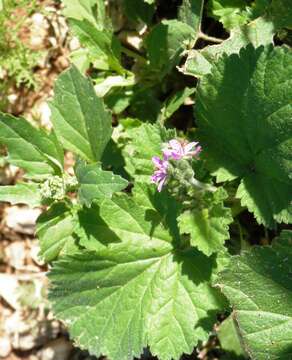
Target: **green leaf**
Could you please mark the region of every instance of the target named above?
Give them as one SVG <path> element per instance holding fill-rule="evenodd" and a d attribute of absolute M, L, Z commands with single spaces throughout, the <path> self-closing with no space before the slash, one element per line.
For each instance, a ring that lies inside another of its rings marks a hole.
<path fill-rule="evenodd" d="M 117 87 L 129 87 L 134 85 L 136 81 L 134 75 L 135 74 L 129 73 L 127 77 L 119 75 L 112 76 L 108 76 L 100 82 L 95 85 L 94 87 L 96 94 L 100 97 L 104 97 L 112 88 Z"/>
<path fill-rule="evenodd" d="M 121 47 L 119 41 L 114 37 L 111 20 L 106 13 L 106 4 L 104 0 L 63 0 L 65 7 L 63 12 L 69 21 L 70 29 L 79 40 L 81 44 L 84 48 L 78 49 L 74 51 L 69 55 L 75 65 L 83 72 L 88 69 L 91 62 L 95 68 L 103 70 L 115 70 L 122 73 L 124 71 L 120 64 L 120 57 Z"/>
<path fill-rule="evenodd" d="M 103 353 L 113 360 L 125 360 L 140 356 L 144 348 L 148 344 L 152 353 L 162 360 L 179 359 L 182 353 L 191 353 L 198 339 L 207 339 L 206 331 L 202 326 L 210 312 L 217 310 L 219 305 L 216 295 L 206 283 L 211 269 L 211 264 L 197 252 L 174 255 L 162 247 L 157 249 L 147 246 L 132 246 L 120 244 L 114 250 L 110 247 L 98 253 L 82 253 L 73 257 L 66 257 L 57 263 L 49 276 L 52 282 L 50 297 L 56 316 L 65 322 L 77 346 L 88 349 L 90 353 L 99 356 Z"/>
<path fill-rule="evenodd" d="M 241 51 L 240 55 L 224 56 L 213 67 L 212 73 L 203 78 L 198 89 L 196 111 L 202 145 L 211 160 L 212 169 L 214 173 L 220 176 L 224 168 L 224 180 L 231 180 L 237 177 L 242 179 L 242 183 L 238 190 L 237 196 L 241 198 L 242 204 L 247 206 L 250 211 L 254 213 L 259 223 L 271 227 L 275 226 L 275 221 L 288 223 L 292 221 L 292 207 L 290 202 L 292 189 L 291 175 L 292 171 L 292 108 L 290 101 L 292 94 L 291 82 L 292 60 L 292 54 L 288 49 L 284 48 L 261 47 L 255 50 L 251 45 Z"/>
<path fill-rule="evenodd" d="M 225 191 L 221 188 L 214 193 L 206 193 L 203 207 L 186 211 L 179 216 L 178 220 L 181 233 L 190 234 L 190 241 L 191 245 L 196 247 L 206 255 L 209 256 L 213 253 L 222 250 L 225 240 L 229 239 L 229 225 L 233 220 L 230 209 L 224 206 L 223 201 L 227 195 Z"/>
<path fill-rule="evenodd" d="M 7 146 L 8 150 L 8 159 L 9 163 L 22 168 L 26 171 L 26 177 L 37 178 L 35 179 L 44 178 L 51 174 L 59 174 L 62 172 L 63 164 L 63 152 L 54 134 L 54 133 L 47 134 L 44 130 L 35 128 L 27 121 L 21 118 L 16 118 L 10 115 L 1 113 L 0 116 L 0 143 Z"/>
<path fill-rule="evenodd" d="M 74 152 L 90 162 L 99 161 L 105 148 L 110 139 L 112 131 L 111 126 L 111 117 L 109 113 L 105 108 L 102 100 L 96 96 L 93 85 L 89 79 L 82 76 L 75 66 L 62 73 L 56 82 L 54 99 L 50 104 L 52 115 L 51 119 L 58 137 L 63 144 L 65 148 Z"/>
<path fill-rule="evenodd" d="M 292 259 L 292 231 L 283 231 L 280 238 L 274 242 L 272 246 L 254 247 L 250 252 L 245 252 L 240 256 L 233 257 L 228 269 L 221 273 L 221 277 L 218 283 L 222 291 L 230 301 L 234 309 L 233 317 L 235 318 L 241 336 L 247 352 L 252 359 L 262 360 L 271 359 L 269 360 L 277 359 L 286 360 L 291 359 L 292 313 L 292 286 L 290 266 Z"/>
<path fill-rule="evenodd" d="M 70 19 L 85 20 L 89 21 L 91 23 L 101 30 L 103 29 L 106 24 L 105 5 L 104 0 L 62 0 L 63 5 L 64 3 L 64 8 L 63 12 L 64 16 Z"/>
<path fill-rule="evenodd" d="M 185 67 L 186 73 L 190 72 L 193 74 L 198 73 L 199 76 L 210 71 L 207 66 L 204 73 L 201 68 L 205 65 L 206 60 L 210 65 L 224 52 L 229 54 L 238 52 L 240 48 L 246 46 L 250 42 L 256 47 L 262 45 L 266 45 L 273 42 L 273 37 L 277 31 L 285 27 L 292 28 L 292 10 L 290 0 L 258 0 L 253 2 L 251 6 L 247 6 L 246 1 L 240 0 L 231 1 L 227 0 L 212 0 L 210 4 L 211 13 L 223 23 L 224 27 L 231 30 L 230 38 L 219 45 L 210 46 L 206 47 L 199 51 L 194 51 L 190 56 L 189 62 L 186 63 Z"/>
<path fill-rule="evenodd" d="M 155 71 L 160 78 L 164 77 L 168 73 L 178 64 L 183 53 L 191 43 L 196 38 L 196 34 L 195 30 L 185 23 L 175 20 L 164 20 L 153 28 L 146 40 L 146 44 L 151 68 Z"/>
<path fill-rule="evenodd" d="M 212 63 L 207 59 L 207 54 L 206 56 L 204 52 L 206 48 L 207 50 L 213 46 L 211 46 L 204 48 L 201 50 L 190 50 L 188 54 L 188 56 L 185 63 L 182 68 L 179 69 L 186 75 L 194 76 L 195 77 L 199 78 L 206 74 L 210 73 L 212 67 Z M 218 50 L 218 45 L 213 45 L 217 47 L 218 52 L 220 55 L 220 50 L 219 48 Z"/>
<path fill-rule="evenodd" d="M 145 24 L 150 24 L 153 17 L 155 11 L 155 7 L 153 1 L 152 2 L 141 0 L 136 1 L 134 5 L 133 0 L 123 0 L 123 4 L 125 13 L 128 18 L 133 21 L 137 21 L 142 20 Z"/>
<path fill-rule="evenodd" d="M 74 35 L 77 36 L 83 46 L 88 49 L 89 53 L 90 60 L 94 63 L 97 68 L 104 70 L 112 70 L 116 71 L 121 74 L 125 73 L 124 68 L 120 65 L 121 46 L 118 40 L 111 31 L 109 31 L 106 29 L 100 29 L 96 28 L 93 24 L 86 20 L 82 20 L 70 19 L 70 27 Z"/>
<path fill-rule="evenodd" d="M 97 199 L 102 199 L 105 197 L 111 197 L 114 192 L 120 191 L 127 187 L 128 183 L 126 180 L 110 171 L 106 171 L 102 170 L 98 164 L 93 164 L 87 165 L 80 162 L 76 168 L 76 176 L 80 185 L 78 193 L 81 204 L 85 204 L 86 206 L 90 206 L 92 202 Z"/>
<path fill-rule="evenodd" d="M 209 15 L 217 19 L 223 24 L 224 28 L 231 31 L 236 28 L 240 26 L 245 25 L 260 17 L 265 19 L 270 18 L 266 16 L 271 0 L 255 0 L 252 2 L 248 2 L 244 0 L 211 0 L 208 5 L 209 5 Z M 264 29 L 261 31 L 264 32 Z"/>
<path fill-rule="evenodd" d="M 88 49 L 80 48 L 77 49 L 72 51 L 69 56 L 70 58 L 70 62 L 77 67 L 78 71 L 79 70 L 83 75 L 89 67 L 90 65 L 89 53 Z"/>
<path fill-rule="evenodd" d="M 125 170 L 124 169 L 125 163 L 120 146 L 116 142 L 111 139 L 107 146 L 105 150 L 102 158 L 101 161 L 102 164 L 104 169 L 109 170 L 113 170 L 115 173 L 127 178 L 127 174 Z"/>
<path fill-rule="evenodd" d="M 179 359 L 182 353 L 191 353 L 198 340 L 206 340 L 212 327 L 216 310 L 222 306 L 221 299 L 209 285 L 215 263 L 214 258 L 210 259 L 195 250 L 180 250 L 175 248 L 169 233 L 157 219 L 152 211 L 146 210 L 124 193 L 101 201 L 99 217 L 109 226 L 105 232 L 102 225 L 97 229 L 97 222 L 90 221 L 91 226 L 96 226 L 96 234 L 100 239 L 110 236 L 109 240 L 103 248 L 96 246 L 97 252 L 82 252 L 76 256 L 63 258 L 55 264 L 50 276 L 52 284 L 50 296 L 56 316 L 68 324 L 70 332 L 77 345 L 87 349 L 96 356 L 103 354 L 113 360 L 124 360 L 139 357 L 145 347 L 149 344 L 151 352 L 162 360 Z M 90 241 L 93 247 L 93 237 Z"/>
<path fill-rule="evenodd" d="M 289 0 L 272 0 L 271 5 L 268 10 L 269 16 L 269 17 L 273 22 L 275 26 L 276 29 L 287 28 L 292 29 L 292 12 L 291 1 Z"/>
<path fill-rule="evenodd" d="M 119 243 L 120 241 L 119 237 L 116 234 L 108 225 L 103 219 L 100 214 L 100 208 L 97 202 L 93 202 L 90 208 L 86 207 L 82 207 L 78 212 L 78 225 L 75 229 L 75 233 L 79 240 L 79 244 L 86 249 L 90 251 L 99 251 L 103 249 L 112 243 Z"/>
<path fill-rule="evenodd" d="M 137 180 L 148 183 L 150 182 L 150 177 L 154 169 L 152 161 L 152 156 L 160 156 L 162 152 L 161 149 L 163 143 L 175 137 L 175 131 L 171 130 L 167 130 L 159 125 L 143 124 L 141 127 L 127 130 L 127 135 L 129 136 L 130 140 L 123 152 L 125 159 L 127 172 Z"/>
<path fill-rule="evenodd" d="M 231 29 L 245 24 L 249 21 L 251 17 L 251 13 L 250 8 L 247 4 L 247 2 L 243 0 L 211 0 L 209 3 L 209 11 L 212 16 L 220 21 L 223 25 L 225 29 Z"/>
<path fill-rule="evenodd" d="M 40 243 L 40 256 L 47 262 L 49 262 L 61 255 L 70 254 L 76 251 L 77 247 L 75 244 L 75 240 L 73 236 L 74 230 L 77 224 L 77 217 L 72 209 L 64 202 L 60 202 L 52 205 L 49 210 L 41 214 L 37 220 L 36 230 Z"/>
<path fill-rule="evenodd" d="M 228 360 L 228 355 L 230 356 L 229 359 L 233 359 L 233 356 L 235 360 L 247 359 L 241 345 L 239 336 L 236 323 L 232 316 L 230 316 L 222 322 L 217 332 L 219 341 L 221 346 L 223 350 L 227 352 L 227 357 L 222 358 Z"/>
<path fill-rule="evenodd" d="M 172 241 L 165 223 L 161 225 L 161 216 L 155 211 L 148 211 L 144 209 L 140 201 L 138 202 L 124 194 L 116 194 L 110 199 L 104 199 L 97 204 L 100 206 L 94 206 L 88 211 L 85 210 L 79 211 L 79 217 L 80 227 L 77 231 L 81 245 L 90 250 L 98 250 L 105 245 L 118 242 L 132 240 L 142 243 L 149 240 L 149 235 L 154 242 L 162 239 L 165 241 Z M 153 219 L 155 215 L 157 218 Z"/>
<path fill-rule="evenodd" d="M 191 50 L 188 55 L 186 62 L 180 70 L 187 75 L 191 75 L 199 78 L 206 74 L 210 73 L 213 65 L 218 61 L 221 56 L 225 53 L 229 55 L 235 53 L 239 53 L 240 49 L 246 46 L 250 43 L 254 45 L 254 47 L 258 47 L 262 45 L 268 45 L 273 43 L 273 37 L 275 33 L 273 22 L 266 20 L 268 19 L 259 18 L 242 27 L 234 28 L 231 32 L 229 38 L 218 45 L 205 46 L 202 50 Z"/>
<path fill-rule="evenodd" d="M 162 105 L 160 100 L 157 98 L 157 94 L 153 91 L 148 88 L 142 87 L 137 84 L 137 85 L 133 87 L 130 93 L 131 97 L 130 102 L 129 114 L 133 117 L 138 118 L 142 122 L 150 122 L 152 123 L 157 121 L 159 114 Z"/>
<path fill-rule="evenodd" d="M 112 88 L 112 90 L 105 96 L 104 101 L 108 108 L 110 108 L 113 114 L 120 114 L 129 106 L 131 101 L 133 97 L 133 90 L 130 88 L 125 91 L 124 90 L 123 88 L 117 88 Z"/>
<path fill-rule="evenodd" d="M 41 199 L 39 191 L 39 186 L 34 183 L 20 183 L 15 185 L 9 186 L 0 186 L 0 201 L 7 202 L 11 203 L 12 205 L 17 204 L 26 204 L 32 207 L 41 205 Z"/>
<path fill-rule="evenodd" d="M 163 105 L 159 118 L 159 121 L 164 122 L 170 117 L 171 117 L 174 112 L 179 109 L 180 106 L 184 104 L 185 100 L 191 96 L 195 91 L 195 88 L 189 88 L 187 87 L 182 90 L 177 91 L 176 93 L 167 99 Z"/>
<path fill-rule="evenodd" d="M 188 25 L 192 28 L 198 33 L 200 30 L 202 16 L 204 4 L 204 0 L 183 0 L 182 4 L 179 9 L 178 19 L 182 22 L 186 23 Z"/>
<path fill-rule="evenodd" d="M 157 223 L 161 222 L 164 228 L 168 229 L 173 239 L 178 242 L 180 241 L 179 231 L 177 221 L 178 214 L 181 207 L 173 197 L 166 191 L 160 192 L 162 193 L 157 192 L 156 187 L 151 184 L 140 183 L 136 181 L 132 193 L 136 204 L 143 208 L 149 214 L 149 220 L 152 213 L 152 217 Z"/>

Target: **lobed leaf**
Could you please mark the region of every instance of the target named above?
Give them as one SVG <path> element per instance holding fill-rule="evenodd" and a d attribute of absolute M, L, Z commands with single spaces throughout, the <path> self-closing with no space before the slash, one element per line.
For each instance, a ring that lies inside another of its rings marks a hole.
<path fill-rule="evenodd" d="M 213 66 L 212 73 L 204 78 L 200 84 L 197 95 L 197 103 L 196 112 L 198 120 L 201 141 L 206 152 L 211 160 L 209 164 L 219 180 L 231 180 L 237 177 L 241 179 L 241 184 L 238 190 L 237 195 L 248 209 L 255 214 L 258 222 L 270 227 L 274 226 L 276 221 L 288 223 L 292 220 L 292 207 L 291 202 L 292 182 L 291 178 L 292 166 L 292 107 L 290 101 L 292 93 L 291 87 L 292 55 L 288 49 L 283 48 L 261 47 L 257 49 L 249 46 L 241 51 L 239 55 L 223 56 L 217 64 Z"/>
<path fill-rule="evenodd" d="M 246 350 L 252 359 L 262 360 L 271 359 L 291 359 L 292 313 L 292 280 L 290 266 L 292 259 L 292 231 L 283 231 L 279 239 L 275 240 L 272 246 L 255 247 L 248 252 L 244 252 L 241 256 L 234 256 L 232 259 L 228 269 L 221 273 L 218 284 L 223 292 L 230 301 L 234 309 L 233 315 Z"/>
<path fill-rule="evenodd" d="M 85 241 L 81 238 L 81 244 L 97 252 L 83 252 L 73 256 L 64 257 L 55 264 L 49 276 L 52 282 L 50 296 L 56 315 L 68 324 L 71 335 L 78 345 L 87 349 L 96 356 L 103 354 L 114 360 L 125 360 L 130 358 L 139 357 L 145 347 L 149 344 L 151 352 L 162 360 L 179 359 L 182 353 L 191 353 L 197 341 L 207 339 L 216 312 L 222 305 L 222 300 L 209 284 L 216 262 L 193 249 L 185 250 L 177 248 L 168 230 L 164 226 L 159 215 L 147 205 L 140 197 L 139 202 L 123 193 L 102 201 L 99 208 L 95 207 L 97 221 L 89 220 L 90 228 L 84 228 L 85 232 L 90 235 Z M 86 210 L 92 214 L 94 208 Z M 105 237 L 109 240 L 101 245 Z M 89 219 L 86 214 L 83 219 Z M 141 206 L 143 202 L 146 207 Z"/>
<path fill-rule="evenodd" d="M 110 199 L 104 199 L 98 203 L 99 206 L 93 206 L 88 210 L 83 210 L 79 211 L 79 215 L 80 229 L 76 230 L 80 238 L 80 243 L 86 248 L 90 250 L 99 250 L 102 244 L 107 245 L 113 242 L 129 241 L 127 240 L 137 241 L 142 244 L 144 241 L 148 241 L 150 237 L 154 244 L 156 242 L 160 243 L 161 239 L 166 242 L 171 241 L 169 231 L 163 223 L 157 211 L 144 210 L 141 201 L 137 201 L 124 194 L 116 194 Z"/>
<path fill-rule="evenodd" d="M 148 213 L 147 219 L 150 221 L 152 218 L 153 224 L 162 223 L 163 227 L 167 229 L 175 242 L 179 243 L 180 239 L 179 230 L 177 222 L 177 218 L 179 213 L 181 209 L 181 205 L 166 191 L 160 192 L 162 193 L 157 192 L 156 187 L 148 183 L 143 183 L 136 181 L 132 193 L 136 204 L 143 208 L 147 215 Z"/>
<path fill-rule="evenodd" d="M 207 46 L 200 50 L 191 50 L 184 65 L 181 70 L 185 74 L 194 76 L 199 78 L 206 74 L 211 73 L 212 65 L 216 63 L 224 53 L 228 54 L 239 53 L 240 49 L 251 43 L 255 47 L 272 44 L 275 31 L 273 22 L 260 17 L 253 21 L 252 21 L 245 25 L 232 29 L 229 38 L 225 40 L 220 44 Z"/>

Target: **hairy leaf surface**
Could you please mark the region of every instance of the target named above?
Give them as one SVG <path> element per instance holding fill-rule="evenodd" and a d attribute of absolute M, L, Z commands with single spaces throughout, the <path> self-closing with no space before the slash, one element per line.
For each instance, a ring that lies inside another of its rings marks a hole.
<path fill-rule="evenodd" d="M 136 181 L 134 188 L 132 191 L 136 204 L 144 209 L 144 210 L 149 221 L 152 218 L 153 224 L 158 223 L 163 224 L 163 227 L 167 229 L 171 235 L 174 241 L 179 241 L 179 231 L 177 222 L 177 218 L 181 208 L 181 205 L 166 191 L 160 192 L 162 193 L 157 192 L 156 187 L 151 184 L 142 183 Z"/>
<path fill-rule="evenodd" d="M 95 233 L 101 239 L 107 236 L 109 240 L 106 246 L 97 245 L 96 252 L 84 252 L 72 257 L 66 257 L 56 263 L 50 275 L 52 285 L 50 297 L 53 302 L 56 315 L 68 324 L 71 334 L 79 346 L 84 347 L 97 356 L 104 354 L 114 360 L 124 360 L 139 356 L 148 344 L 152 352 L 162 360 L 179 359 L 182 353 L 191 353 L 197 341 L 205 339 L 212 326 L 212 316 L 222 304 L 218 295 L 209 285 L 215 263 L 214 258 L 210 259 L 194 249 L 179 250 L 173 242 L 170 234 L 153 211 L 147 211 L 128 196 L 124 195 L 114 195 L 113 199 L 105 199 L 100 204 L 99 216 L 108 228 L 104 232 L 101 225 Z M 87 244 L 94 244 L 92 237 Z M 89 222 L 94 226 L 98 226 L 96 222 Z"/>
<path fill-rule="evenodd" d="M 112 199 L 105 199 L 98 202 L 98 206 L 94 206 L 88 210 L 81 210 L 79 213 L 79 220 L 81 227 L 78 231 L 78 235 L 81 237 L 80 241 L 83 246 L 90 250 L 99 250 L 101 244 L 107 245 L 108 243 L 132 240 L 138 241 L 142 244 L 144 241 L 148 241 L 150 236 L 152 240 L 160 241 L 162 239 L 167 242 L 171 240 L 167 226 L 161 222 L 162 218 L 157 211 L 153 211 L 145 199 L 136 201 L 124 194 L 115 194 Z"/>
<path fill-rule="evenodd" d="M 219 181 L 233 179 L 237 177 L 241 178 L 241 183 L 237 195 L 250 211 L 254 213 L 259 223 L 272 227 L 275 221 L 289 223 L 292 219 L 291 195 L 292 191 L 292 106 L 290 101 L 292 94 L 291 82 L 292 64 L 292 53 L 287 49 L 283 48 L 261 47 L 255 50 L 251 45 L 241 51 L 239 55 L 223 56 L 218 63 L 214 66 L 211 74 L 206 76 L 200 84 L 197 96 L 197 114 L 201 139 L 205 150 L 211 159 L 210 164 Z"/>
<path fill-rule="evenodd" d="M 240 49 L 251 43 L 255 47 L 272 44 L 275 31 L 273 22 L 261 17 L 245 25 L 231 29 L 230 37 L 219 44 L 207 46 L 200 50 L 191 50 L 185 63 L 181 70 L 186 74 L 201 78 L 204 74 L 211 73 L 212 65 L 218 61 L 221 56 L 225 53 L 229 55 L 235 53 L 239 53 Z"/>
<path fill-rule="evenodd" d="M 247 358 L 245 353 L 242 347 L 238 333 L 237 326 L 234 319 L 231 315 L 223 321 L 220 325 L 217 331 L 218 338 L 220 342 L 221 347 L 227 352 L 227 358 L 228 360 L 228 355 L 231 356 L 233 355 L 236 360 L 243 360 Z"/>
<path fill-rule="evenodd" d="M 234 309 L 233 317 L 236 321 L 247 352 L 252 358 L 257 360 L 276 359 L 286 360 L 291 359 L 292 317 L 292 278 L 291 274 L 292 248 L 292 231 L 283 231 L 280 238 L 274 242 L 272 246 L 259 247 L 255 247 L 248 252 L 244 252 L 241 256 L 237 256 L 233 257 L 228 269 L 221 273 L 221 277 L 218 282 L 220 287 L 231 303 Z"/>

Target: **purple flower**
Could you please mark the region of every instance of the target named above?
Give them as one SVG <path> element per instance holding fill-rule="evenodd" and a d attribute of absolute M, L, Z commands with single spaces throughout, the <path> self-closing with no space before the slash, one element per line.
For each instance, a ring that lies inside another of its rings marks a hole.
<path fill-rule="evenodd" d="M 189 143 L 185 141 L 180 141 L 173 139 L 168 142 L 167 146 L 163 149 L 163 152 L 164 160 L 167 160 L 171 158 L 174 160 L 179 160 L 183 158 L 188 158 L 193 157 L 197 155 L 201 152 L 201 146 L 198 145 L 198 142 L 193 142 Z"/>
<path fill-rule="evenodd" d="M 189 143 L 184 140 L 180 141 L 173 139 L 168 142 L 166 146 L 163 150 L 163 159 L 156 156 L 152 158 L 153 164 L 154 162 L 155 169 L 154 173 L 151 178 L 151 182 L 156 184 L 160 193 L 167 179 L 169 168 L 168 170 L 169 164 L 168 160 L 180 160 L 184 158 L 190 158 L 198 155 L 201 151 L 201 147 L 197 142 L 193 142 Z"/>
<path fill-rule="evenodd" d="M 166 180 L 167 176 L 168 161 L 164 159 L 165 160 L 160 159 L 160 158 L 156 156 L 152 158 L 152 162 L 153 162 L 155 166 L 155 170 L 154 173 L 151 178 L 151 182 L 156 184 L 157 186 L 158 192 L 161 192 L 163 186 Z"/>

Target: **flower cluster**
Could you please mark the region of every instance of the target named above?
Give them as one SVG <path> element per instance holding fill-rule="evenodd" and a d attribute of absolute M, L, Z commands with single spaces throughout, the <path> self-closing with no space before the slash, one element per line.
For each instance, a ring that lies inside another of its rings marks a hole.
<path fill-rule="evenodd" d="M 184 140 L 183 141 L 179 141 L 175 139 L 171 139 L 166 145 L 163 149 L 163 160 L 156 156 L 152 158 L 152 162 L 154 163 L 155 169 L 154 173 L 151 178 L 151 182 L 156 184 L 159 192 L 161 191 L 167 179 L 169 164 L 169 160 L 175 160 L 177 161 L 182 159 L 191 158 L 198 155 L 201 151 L 201 147 L 197 142 L 193 142 L 189 143 Z"/>
<path fill-rule="evenodd" d="M 42 184 L 41 185 L 40 190 L 41 196 L 43 200 L 52 200 L 57 201 L 62 200 L 65 196 L 65 188 L 63 178 L 62 178 L 58 176 L 49 176 L 47 180 Z"/>
<path fill-rule="evenodd" d="M 67 192 L 75 191 L 78 185 L 78 182 L 76 178 L 72 176 L 66 175 L 64 177 L 56 176 L 49 176 L 45 182 L 40 185 L 40 191 L 43 202 L 44 201 L 50 200 L 55 201 L 59 201 L 64 199 L 66 195 Z"/>

